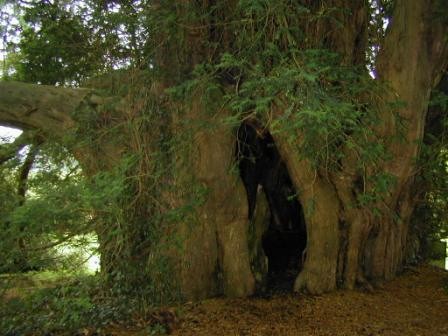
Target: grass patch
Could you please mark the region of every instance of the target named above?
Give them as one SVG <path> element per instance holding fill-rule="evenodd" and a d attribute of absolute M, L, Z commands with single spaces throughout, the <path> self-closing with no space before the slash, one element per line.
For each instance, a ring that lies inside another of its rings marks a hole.
<path fill-rule="evenodd" d="M 41 289 L 53 287 L 60 285 L 62 285 L 80 274 L 66 271 L 41 271 L 39 272 L 30 272 L 18 274 L 4 274 L 0 275 L 0 297 L 2 300 L 6 300 L 14 298 L 24 298 L 34 292 Z"/>

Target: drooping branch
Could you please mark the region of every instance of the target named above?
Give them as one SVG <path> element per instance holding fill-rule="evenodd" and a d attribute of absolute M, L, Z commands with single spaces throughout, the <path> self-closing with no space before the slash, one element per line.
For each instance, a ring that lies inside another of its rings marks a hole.
<path fill-rule="evenodd" d="M 29 174 L 33 165 L 40 146 L 41 142 L 39 142 L 30 146 L 29 151 L 22 166 L 21 167 L 18 175 L 18 179 L 17 194 L 19 199 L 18 206 L 24 205 L 26 197 L 26 193 L 28 188 L 28 180 Z M 25 266 L 28 260 L 26 248 L 27 248 L 27 244 L 26 240 L 24 236 L 25 228 L 22 224 L 19 228 L 20 234 L 17 240 L 17 243 L 22 255 L 21 256 L 21 261 Z"/>
<path fill-rule="evenodd" d="M 40 142 L 30 146 L 29 151 L 23 164 L 19 172 L 18 181 L 18 187 L 17 191 L 19 198 L 19 205 L 22 205 L 24 203 L 26 194 L 28 187 L 28 180 L 29 174 L 33 165 L 37 154 L 38 154 L 39 148 L 42 142 Z"/>

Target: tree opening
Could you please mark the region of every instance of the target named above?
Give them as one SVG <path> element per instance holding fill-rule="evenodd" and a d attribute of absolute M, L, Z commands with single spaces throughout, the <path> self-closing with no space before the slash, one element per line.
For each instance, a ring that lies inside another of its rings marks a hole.
<path fill-rule="evenodd" d="M 256 258 L 267 258 L 267 274 L 264 274 L 264 286 L 266 290 L 291 290 L 296 277 L 301 270 L 305 253 L 307 235 L 302 206 L 298 200 L 296 191 L 293 185 L 286 166 L 281 157 L 270 133 L 245 121 L 238 129 L 236 154 L 239 166 L 240 175 L 246 189 L 249 209 L 248 215 L 252 226 L 255 225 L 259 228 L 251 231 L 260 232 L 261 246 L 265 256 L 256 253 Z"/>

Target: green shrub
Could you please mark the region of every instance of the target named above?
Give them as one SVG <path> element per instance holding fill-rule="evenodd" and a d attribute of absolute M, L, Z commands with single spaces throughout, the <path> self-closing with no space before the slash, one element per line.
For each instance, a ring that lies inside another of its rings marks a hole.
<path fill-rule="evenodd" d="M 112 297 L 101 291 L 97 276 L 76 276 L 76 277 L 54 287 L 39 289 L 27 296 L 5 300 L 0 308 L 0 329 L 6 335 L 45 335 L 49 333 L 56 333 L 60 335 L 70 334 L 85 328 L 100 330 L 113 322 L 118 323 L 124 323 L 132 318 L 138 309 L 138 305 L 123 297 Z"/>

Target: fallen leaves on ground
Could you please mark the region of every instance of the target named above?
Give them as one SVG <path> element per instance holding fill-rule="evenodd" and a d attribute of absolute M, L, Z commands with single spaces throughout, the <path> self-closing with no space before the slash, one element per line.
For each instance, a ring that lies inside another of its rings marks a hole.
<path fill-rule="evenodd" d="M 373 336 L 380 335 L 400 336 L 407 335 L 420 336 L 448 335 L 448 272 L 429 266 L 423 266 L 411 270 L 380 288 L 369 292 L 357 290 L 351 291 L 342 290 L 320 296 L 311 296 L 295 294 L 279 295 L 266 299 L 262 298 L 230 299 L 221 298 L 208 300 L 198 303 L 189 303 L 182 306 L 181 322 L 172 334 L 181 336 L 218 335 L 261 335 L 326 335 L 330 336 L 345 335 Z"/>

